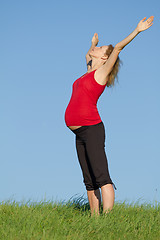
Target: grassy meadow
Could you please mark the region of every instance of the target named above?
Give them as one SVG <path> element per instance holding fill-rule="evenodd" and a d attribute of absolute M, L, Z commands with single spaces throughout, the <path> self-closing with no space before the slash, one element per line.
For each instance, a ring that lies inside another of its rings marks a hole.
<path fill-rule="evenodd" d="M 66 202 L 45 202 L 33 203 L 35 202 L 18 203 L 14 201 L 2 202 L 0 204 L 0 240 L 53 240 L 51 239 L 60 240 L 88 240 L 92 239 L 121 240 L 127 239 L 128 240 L 137 240 L 141 239 L 148 240 L 154 239 L 155 240 L 160 240 L 160 203 L 153 206 L 150 204 L 144 204 L 140 205 L 136 204 L 119 203 L 115 203 L 113 210 L 107 214 L 103 214 L 103 204 L 101 207 L 100 215 L 91 217 L 89 203 L 82 197 L 80 197 Z"/>

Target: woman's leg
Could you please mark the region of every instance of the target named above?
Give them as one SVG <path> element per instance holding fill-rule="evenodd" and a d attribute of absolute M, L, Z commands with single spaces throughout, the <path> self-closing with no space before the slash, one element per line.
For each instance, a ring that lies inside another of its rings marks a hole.
<path fill-rule="evenodd" d="M 101 186 L 101 192 L 103 192 L 103 207 L 104 211 L 113 207 L 114 201 L 114 191 L 112 185 L 112 181 L 109 175 L 107 159 L 105 153 L 104 147 L 105 135 L 104 128 L 103 124 L 99 124 L 94 127 L 82 127 L 76 130 L 76 146 L 78 157 L 79 162 L 83 173 L 83 181 L 86 187 L 89 203 L 90 205 L 91 215 L 93 215 L 95 211 L 99 216 L 99 211 L 101 203 L 101 197 L 99 189 Z"/>
<path fill-rule="evenodd" d="M 90 205 L 91 217 L 94 213 L 94 212 L 99 215 L 99 210 L 101 203 L 101 199 L 100 190 L 96 188 L 95 181 L 96 180 L 92 179 L 93 175 L 90 164 L 88 162 L 88 157 L 86 154 L 85 145 L 83 141 L 84 140 L 77 136 L 76 139 L 76 148 L 79 162 L 82 170 L 83 176 L 83 181 L 86 187 L 88 197 L 89 205 Z M 95 188 L 97 190 L 91 190 Z"/>
<path fill-rule="evenodd" d="M 87 191 L 88 198 L 90 206 L 91 214 L 92 217 L 94 214 L 99 215 L 99 212 L 101 204 L 101 198 L 100 191 L 98 188 L 97 190 L 93 190 Z"/>
<path fill-rule="evenodd" d="M 114 190 L 112 184 L 107 184 L 101 187 L 102 198 L 103 204 L 103 213 L 108 213 L 108 211 L 109 211 L 113 208 L 115 196 Z"/>
<path fill-rule="evenodd" d="M 101 189 L 103 205 L 103 212 L 107 212 L 113 208 L 115 194 L 114 196 L 114 191 L 112 183 L 113 183 L 110 177 L 107 158 L 105 151 L 105 135 L 104 126 L 101 122 L 101 124 L 93 125 L 92 126 L 88 128 L 88 131 L 86 145 L 86 149 L 89 161 L 92 167 L 93 173 L 95 177 L 96 181 L 96 183 Z"/>

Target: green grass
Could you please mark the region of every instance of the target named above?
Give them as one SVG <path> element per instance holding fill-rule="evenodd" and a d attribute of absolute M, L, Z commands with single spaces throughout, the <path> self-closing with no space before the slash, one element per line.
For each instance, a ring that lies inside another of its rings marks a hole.
<path fill-rule="evenodd" d="M 0 205 L 0 240 L 22 240 L 26 239 L 39 240 L 48 240 L 52 239 L 61 240 L 65 239 L 70 240 L 74 240 L 105 239 L 109 240 L 112 239 L 119 240 L 117 239 L 137 240 L 141 239 L 148 240 L 152 239 L 156 240 L 160 240 L 160 205 L 153 206 L 150 204 L 145 204 L 141 205 L 135 204 L 115 203 L 113 210 L 107 214 L 103 214 L 103 207 L 101 204 L 101 209 L 100 216 L 91 217 L 89 205 L 87 201 L 82 197 L 76 199 L 70 200 L 66 203 L 62 202 L 45 202 L 33 203 L 29 202 L 25 203 L 16 203 L 15 201 L 1 202 Z"/>

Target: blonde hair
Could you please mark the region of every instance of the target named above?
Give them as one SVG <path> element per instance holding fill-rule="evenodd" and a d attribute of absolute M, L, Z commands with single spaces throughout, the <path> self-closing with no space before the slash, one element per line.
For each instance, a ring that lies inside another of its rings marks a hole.
<path fill-rule="evenodd" d="M 121 63 L 123 66 L 123 63 L 120 59 L 118 55 L 118 57 L 112 69 L 112 70 L 109 75 L 109 80 L 108 80 L 106 85 L 108 86 L 106 87 L 113 87 L 115 84 L 115 80 L 116 78 L 118 83 L 118 72 L 120 68 Z M 111 44 L 108 46 L 108 48 L 105 53 L 105 55 L 110 56 L 110 55 L 112 52 L 114 48 Z"/>

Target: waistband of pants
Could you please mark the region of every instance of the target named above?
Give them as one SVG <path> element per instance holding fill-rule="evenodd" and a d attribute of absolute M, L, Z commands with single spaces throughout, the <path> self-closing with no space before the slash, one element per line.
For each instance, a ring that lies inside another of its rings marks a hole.
<path fill-rule="evenodd" d="M 72 132 L 76 134 L 92 126 L 97 126 L 101 124 L 102 124 L 102 120 L 100 123 L 92 125 L 82 126 L 74 130 L 71 130 Z"/>

